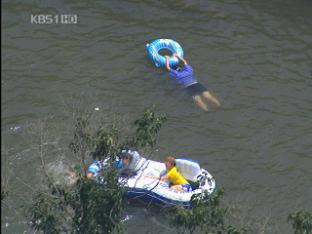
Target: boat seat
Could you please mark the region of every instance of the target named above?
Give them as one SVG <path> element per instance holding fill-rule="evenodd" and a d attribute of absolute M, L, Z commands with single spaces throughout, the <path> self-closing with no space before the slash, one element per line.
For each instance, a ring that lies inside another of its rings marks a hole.
<path fill-rule="evenodd" d="M 196 177 L 201 173 L 201 169 L 198 162 L 195 161 L 191 159 L 185 158 L 177 158 L 176 161 L 176 166 L 180 173 L 188 180 L 192 182 L 194 182 L 196 181 Z"/>

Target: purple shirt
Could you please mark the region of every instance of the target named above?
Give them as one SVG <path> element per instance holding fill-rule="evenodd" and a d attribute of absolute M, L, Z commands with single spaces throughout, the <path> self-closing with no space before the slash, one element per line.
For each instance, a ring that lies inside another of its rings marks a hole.
<path fill-rule="evenodd" d="M 170 68 L 169 73 L 175 80 L 178 84 L 179 84 L 184 88 L 185 88 L 197 82 L 195 77 L 193 75 L 193 70 L 191 66 L 187 64 L 178 70 L 173 70 L 175 69 Z"/>

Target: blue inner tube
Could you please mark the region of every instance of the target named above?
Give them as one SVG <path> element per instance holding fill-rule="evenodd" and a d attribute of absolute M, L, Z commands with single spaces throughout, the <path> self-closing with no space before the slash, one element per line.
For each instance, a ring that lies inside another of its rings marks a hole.
<path fill-rule="evenodd" d="M 184 53 L 182 47 L 175 41 L 171 39 L 157 39 L 146 45 L 146 48 L 149 59 L 154 63 L 156 67 L 165 67 L 165 57 L 159 54 L 160 49 L 165 49 L 170 50 L 173 54 L 175 53 L 179 55 L 179 56 L 183 58 Z M 170 56 L 169 60 L 169 64 L 171 67 L 176 65 L 180 62 L 179 61 L 176 57 Z"/>

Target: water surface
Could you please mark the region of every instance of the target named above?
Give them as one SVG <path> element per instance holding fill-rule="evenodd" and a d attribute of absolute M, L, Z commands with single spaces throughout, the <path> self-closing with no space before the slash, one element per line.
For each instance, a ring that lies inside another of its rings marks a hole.
<path fill-rule="evenodd" d="M 8 165 L 7 177 L 14 194 L 2 208 L 1 229 L 3 233 L 18 233 L 29 232 L 23 216 L 12 208 L 27 203 L 28 194 L 38 181 L 40 160 L 32 151 L 34 139 L 24 137 L 27 126 L 36 124 L 39 119 L 44 119 L 53 126 L 49 133 L 55 137 L 48 140 L 56 146 L 48 152 L 48 161 L 58 158 L 66 158 L 67 141 L 71 136 L 71 107 L 77 105 L 83 109 L 100 108 L 95 114 L 95 119 L 108 121 L 112 113 L 120 114 L 125 121 L 139 117 L 145 107 L 156 104 L 159 111 L 168 114 L 168 121 L 162 129 L 154 158 L 161 161 L 166 154 L 191 157 L 197 160 L 214 175 L 219 186 L 226 189 L 225 202 L 239 210 L 240 222 L 247 224 L 251 220 L 263 224 L 268 219 L 264 233 L 294 233 L 286 220 L 289 213 L 302 209 L 312 211 L 311 171 L 312 159 L 312 74 L 312 2 L 308 0 L 289 1 L 223 1 L 139 1 L 135 0 L 121 1 L 27 1 L 4 1 L 2 11 L 2 143 L 2 164 Z M 145 44 L 156 38 L 172 38 L 179 42 L 184 49 L 185 57 L 193 67 L 198 80 L 217 96 L 222 102 L 221 108 L 205 113 L 198 109 L 187 95 L 171 80 L 164 70 L 156 69 L 146 58 Z M 130 220 L 126 222 L 128 233 L 160 232 L 173 233 L 161 215 L 149 210 L 134 206 L 129 209 Z M 69 25 L 55 24 L 48 25 L 31 24 L 31 14 L 77 14 L 78 23 Z"/>

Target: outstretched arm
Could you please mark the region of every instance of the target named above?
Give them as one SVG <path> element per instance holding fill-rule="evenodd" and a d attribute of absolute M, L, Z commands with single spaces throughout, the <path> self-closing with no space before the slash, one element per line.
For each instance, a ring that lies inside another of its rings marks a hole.
<path fill-rule="evenodd" d="M 184 65 L 187 65 L 187 61 L 181 57 L 177 54 L 174 54 L 172 55 L 176 57 L 184 63 Z"/>

